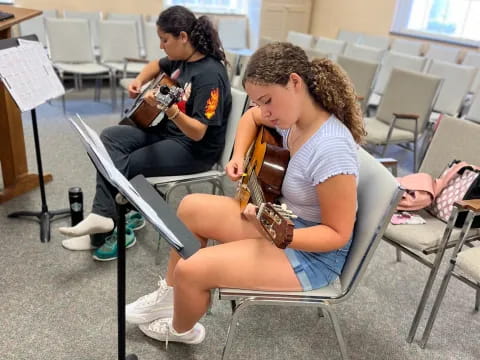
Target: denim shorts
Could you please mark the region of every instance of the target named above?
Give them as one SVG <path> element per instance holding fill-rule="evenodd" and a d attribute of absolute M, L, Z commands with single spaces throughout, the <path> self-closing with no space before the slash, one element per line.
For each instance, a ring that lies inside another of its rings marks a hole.
<path fill-rule="evenodd" d="M 285 252 L 292 267 L 302 287 L 303 291 L 307 291 L 324 287 L 330 284 L 340 275 L 350 248 L 351 243 L 351 239 L 343 248 L 327 252 L 310 252 L 286 248 Z M 318 225 L 317 223 L 298 218 L 294 220 L 295 228 L 303 228 Z"/>

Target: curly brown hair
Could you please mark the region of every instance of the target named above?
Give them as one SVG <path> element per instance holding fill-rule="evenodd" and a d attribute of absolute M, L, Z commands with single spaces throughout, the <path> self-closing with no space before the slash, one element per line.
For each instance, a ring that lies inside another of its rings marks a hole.
<path fill-rule="evenodd" d="M 349 78 L 342 68 L 327 58 L 317 59 L 311 62 L 302 48 L 286 42 L 274 42 L 261 47 L 251 56 L 242 80 L 243 86 L 247 82 L 262 85 L 276 84 L 284 86 L 288 83 L 290 74 L 295 73 L 301 76 L 308 88 L 310 94 L 316 103 L 325 110 L 333 114 L 347 126 L 356 142 L 361 144 L 366 133 L 361 110 L 354 87 Z"/>

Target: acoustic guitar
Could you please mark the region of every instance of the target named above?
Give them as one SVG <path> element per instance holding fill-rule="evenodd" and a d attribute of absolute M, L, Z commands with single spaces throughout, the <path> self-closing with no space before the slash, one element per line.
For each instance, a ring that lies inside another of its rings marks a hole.
<path fill-rule="evenodd" d="M 285 248 L 292 241 L 294 224 L 290 219 L 296 217 L 283 206 L 274 203 L 281 194 L 281 188 L 286 169 L 290 158 L 289 151 L 281 147 L 281 137 L 273 131 L 266 127 L 262 126 L 247 153 L 244 166 L 244 173 L 238 187 L 236 197 L 239 201 L 242 212 L 249 202 L 259 207 L 257 217 L 269 238 L 278 248 Z"/>
<path fill-rule="evenodd" d="M 162 108 L 167 108 L 181 100 L 185 91 L 178 86 L 176 80 L 180 72 L 177 69 L 170 77 L 163 72 L 158 75 L 156 79 L 152 81 L 150 85 L 139 94 L 134 101 L 132 107 L 125 112 L 125 116 L 121 123 L 129 123 L 138 127 L 143 128 L 149 127 L 156 118 L 163 112 Z M 146 93 L 152 89 L 155 93 L 155 99 L 157 103 L 157 106 L 152 106 L 146 102 L 144 98 Z"/>

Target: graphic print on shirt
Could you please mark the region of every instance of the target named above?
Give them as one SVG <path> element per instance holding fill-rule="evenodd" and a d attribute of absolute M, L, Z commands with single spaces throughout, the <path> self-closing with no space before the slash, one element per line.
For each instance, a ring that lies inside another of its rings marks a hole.
<path fill-rule="evenodd" d="M 215 114 L 216 109 L 217 109 L 219 98 L 219 90 L 220 89 L 216 88 L 211 90 L 209 99 L 207 101 L 204 114 L 207 119 L 211 119 Z"/>

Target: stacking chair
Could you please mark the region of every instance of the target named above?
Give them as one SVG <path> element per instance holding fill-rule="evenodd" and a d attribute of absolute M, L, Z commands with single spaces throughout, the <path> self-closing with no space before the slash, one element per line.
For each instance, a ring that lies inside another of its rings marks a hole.
<path fill-rule="evenodd" d="M 191 192 L 191 184 L 208 183 L 212 184 L 212 193 L 216 193 L 218 188 L 220 194 L 224 194 L 223 182 L 222 181 L 225 174 L 224 168 L 230 159 L 232 151 L 238 122 L 246 107 L 247 97 L 246 93 L 238 89 L 232 88 L 232 107 L 228 118 L 224 149 L 218 163 L 214 165 L 211 170 L 203 172 L 185 175 L 171 176 L 149 177 L 147 180 L 158 189 L 161 188 L 167 202 L 169 202 L 171 192 L 178 187 L 182 186 L 187 188 L 188 191 Z"/>
<path fill-rule="evenodd" d="M 336 39 L 344 41 L 348 43 L 352 43 L 353 44 L 357 43 L 362 35 L 362 33 L 340 29 L 339 29 L 337 34 Z"/>
<path fill-rule="evenodd" d="M 144 56 L 145 47 L 144 38 L 144 20 L 142 15 L 138 14 L 113 13 L 112 13 L 107 13 L 104 20 L 123 21 L 133 21 L 136 27 L 137 45 L 141 56 Z"/>
<path fill-rule="evenodd" d="M 480 91 L 473 96 L 473 97 L 472 101 L 468 110 L 465 116 L 465 119 L 470 120 L 476 122 L 480 124 Z"/>
<path fill-rule="evenodd" d="M 422 71 L 427 60 L 423 57 L 417 56 L 413 56 L 392 51 L 388 51 L 383 58 L 375 83 L 372 95 L 368 102 L 368 106 L 378 106 L 380 99 L 383 94 L 390 75 L 393 68 L 397 68 L 420 72 Z"/>
<path fill-rule="evenodd" d="M 243 89 L 242 80 L 245 73 L 248 62 L 251 56 L 247 55 L 240 55 L 238 61 L 238 67 L 239 75 L 234 75 L 233 79 L 231 82 L 232 87 L 242 90 Z"/>
<path fill-rule="evenodd" d="M 124 78 L 130 75 L 135 75 L 139 73 L 145 65 L 143 62 L 126 62 L 125 59 L 136 59 L 140 58 L 140 53 L 138 45 L 137 30 L 137 24 L 133 21 L 104 20 L 99 22 L 100 48 L 100 59 L 101 63 L 110 69 L 116 85 L 117 77 Z M 116 105 L 114 94 L 114 101 L 112 105 L 114 109 Z"/>
<path fill-rule="evenodd" d="M 222 16 L 218 18 L 217 27 L 220 39 L 224 48 L 227 49 L 244 49 L 248 48 L 248 20 L 246 16 Z"/>
<path fill-rule="evenodd" d="M 321 58 L 329 58 L 329 54 L 326 53 L 314 48 L 310 48 L 308 49 L 304 49 L 305 52 L 310 61 Z"/>
<path fill-rule="evenodd" d="M 459 54 L 459 49 L 457 48 L 445 46 L 440 45 L 430 44 L 426 52 L 425 53 L 425 57 L 432 60 L 437 60 L 446 62 L 455 63 L 458 58 Z"/>
<path fill-rule="evenodd" d="M 364 61 L 349 56 L 339 55 L 337 59 L 338 64 L 343 68 L 350 78 L 355 87 L 356 92 L 364 112 L 366 109 L 366 104 L 371 94 L 373 86 L 374 80 L 376 76 L 379 65 L 377 62 Z"/>
<path fill-rule="evenodd" d="M 450 225 L 455 224 L 451 216 L 447 224 L 434 217 L 424 210 L 420 210 L 418 214 L 426 220 L 426 224 L 416 225 L 389 225 L 382 238 L 397 249 L 397 260 L 400 260 L 400 254 L 404 253 L 431 269 L 407 337 L 409 344 L 413 340 L 445 251 L 446 249 L 455 245 L 460 235 L 461 230 Z M 434 179 L 440 176 L 448 162 L 454 159 L 462 160 L 472 164 L 478 164 L 480 151 L 480 125 L 472 122 L 443 115 L 433 136 L 424 158 L 418 171 L 430 174 Z M 478 228 L 468 232 L 468 242 L 480 238 L 480 232 Z M 435 259 L 428 257 L 433 254 Z"/>
<path fill-rule="evenodd" d="M 312 49 L 320 52 L 326 54 L 330 58 L 336 62 L 338 55 L 343 55 L 344 51 L 347 44 L 346 41 L 342 40 L 325 38 L 326 37 L 318 37 Z"/>
<path fill-rule="evenodd" d="M 300 306 L 313 306 L 321 309 L 331 320 L 339 345 L 343 360 L 348 358 L 347 350 L 334 309 L 343 302 L 348 300 L 357 287 L 371 259 L 396 206 L 403 192 L 389 171 L 370 155 L 360 148 L 359 153 L 360 167 L 357 194 L 358 210 L 353 235 L 352 246 L 340 278 L 340 286 L 330 285 L 319 289 L 303 292 L 261 291 L 222 288 L 219 292 L 219 299 L 224 300 L 238 301 L 240 303 L 234 306 L 223 354 L 223 359 L 227 359 L 230 353 L 235 331 L 240 314 L 250 305 L 277 305 Z M 310 331 L 306 336 L 312 335 Z"/>
<path fill-rule="evenodd" d="M 474 66 L 477 70 L 476 75 L 472 83 L 470 90 L 471 93 L 475 93 L 480 90 L 480 53 L 471 51 L 468 51 L 465 56 L 462 63 L 463 65 Z"/>
<path fill-rule="evenodd" d="M 286 41 L 298 46 L 299 46 L 305 49 L 308 49 L 312 47 L 314 40 L 313 35 L 294 31 L 288 31 Z"/>
<path fill-rule="evenodd" d="M 454 216 L 460 211 L 468 211 L 459 240 L 450 258 L 450 262 L 439 289 L 420 343 L 421 347 L 425 348 L 442 301 L 446 291 L 451 276 L 455 277 L 464 283 L 476 290 L 476 298 L 475 311 L 479 312 L 480 302 L 480 247 L 469 248 L 464 250 L 463 246 L 467 237 L 465 235 L 469 233 L 473 220 L 476 216 L 480 216 L 480 200 L 476 200 L 462 201 L 454 204 L 455 213 L 451 215 Z M 448 240 L 443 239 L 444 243 Z"/>
<path fill-rule="evenodd" d="M 414 41 L 405 39 L 395 38 L 392 42 L 390 48 L 391 51 L 396 51 L 394 52 L 402 53 L 415 56 L 420 56 L 422 51 L 423 45 L 423 43 L 418 41 Z"/>
<path fill-rule="evenodd" d="M 459 65 L 442 61 L 432 60 L 426 73 L 443 78 L 444 80 L 438 97 L 434 104 L 433 109 L 436 112 L 456 116 L 460 111 L 464 101 L 465 97 L 469 91 L 476 71 L 475 67 L 463 65 Z"/>
<path fill-rule="evenodd" d="M 384 158 L 388 145 L 393 144 L 402 145 L 406 148 L 413 151 L 413 172 L 417 167 L 417 149 L 419 140 L 426 129 L 431 110 L 441 84 L 441 79 L 431 75 L 394 68 L 387 83 L 375 117 L 369 117 L 365 119 L 365 124 L 367 133 L 366 144 L 384 146 L 380 156 Z"/>
<path fill-rule="evenodd" d="M 47 47 L 47 43 L 45 25 L 45 19 L 50 18 L 57 18 L 56 10 L 42 10 L 42 14 L 33 18 L 23 21 L 19 23 L 19 31 L 21 36 L 29 35 L 33 34 L 37 35 L 38 41 L 40 41 L 44 47 Z"/>
<path fill-rule="evenodd" d="M 385 50 L 363 45 L 348 43 L 345 49 L 344 54 L 346 56 L 360 60 L 373 62 L 377 63 L 381 63 L 383 56 L 384 56 Z"/>
<path fill-rule="evenodd" d="M 108 67 L 101 65 L 96 62 L 91 41 L 88 20 L 84 19 L 67 19 L 47 18 L 45 21 L 47 36 L 49 54 L 53 64 L 59 74 L 60 79 L 63 81 L 65 73 L 74 74 L 77 86 L 79 77 L 86 76 L 94 77 L 96 79 L 95 100 L 100 100 L 101 79 L 109 78 L 111 88 L 112 106 L 115 100 L 114 86 L 114 79 Z M 65 112 L 65 94 L 62 99 Z"/>
<path fill-rule="evenodd" d="M 64 18 L 76 18 L 85 19 L 89 21 L 91 40 L 94 48 L 94 52 L 96 55 L 99 54 L 99 43 L 98 26 L 99 22 L 102 18 L 102 13 L 98 11 L 99 12 L 88 12 L 78 11 L 64 10 Z"/>
<path fill-rule="evenodd" d="M 378 49 L 384 50 L 388 50 L 388 49 L 390 45 L 390 38 L 383 36 L 364 34 L 358 39 L 358 44 L 371 47 Z"/>

